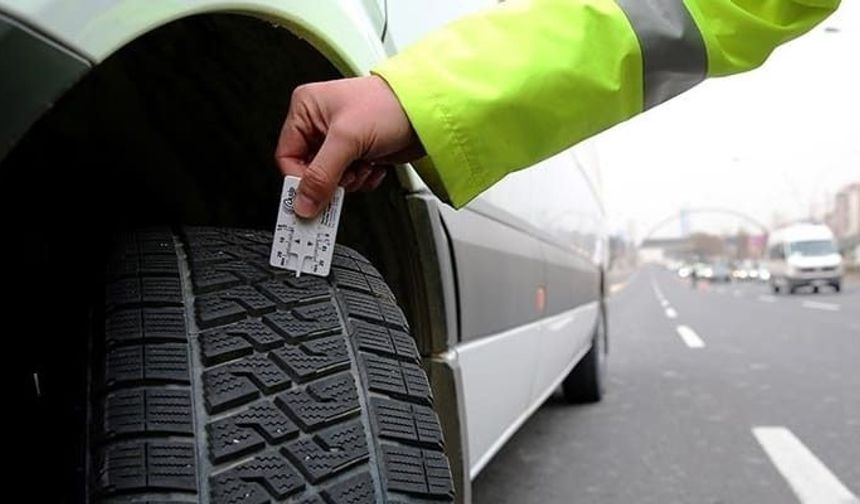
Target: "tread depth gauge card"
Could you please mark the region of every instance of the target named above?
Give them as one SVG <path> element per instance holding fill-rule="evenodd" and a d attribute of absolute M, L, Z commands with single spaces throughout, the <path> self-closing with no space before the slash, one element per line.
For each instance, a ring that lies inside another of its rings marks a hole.
<path fill-rule="evenodd" d="M 300 178 L 291 176 L 285 176 L 270 258 L 270 264 L 275 267 L 295 271 L 297 277 L 304 273 L 327 277 L 330 270 L 338 225 L 344 197 L 343 187 L 338 187 L 329 205 L 315 219 L 303 219 L 296 216 L 293 210 L 293 203 L 295 199 Z"/>

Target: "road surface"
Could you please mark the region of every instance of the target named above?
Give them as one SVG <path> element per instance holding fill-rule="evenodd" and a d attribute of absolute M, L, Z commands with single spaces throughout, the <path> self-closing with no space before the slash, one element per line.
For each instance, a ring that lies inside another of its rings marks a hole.
<path fill-rule="evenodd" d="M 765 285 L 755 283 L 701 284 L 696 288 L 660 267 L 638 269 L 610 298 L 610 349 L 608 393 L 603 403 L 570 407 L 556 394 L 528 421 L 475 480 L 473 491 L 474 503 L 656 503 L 825 503 L 860 504 L 860 343 L 860 284 L 847 284 L 841 294 L 772 295 Z"/>

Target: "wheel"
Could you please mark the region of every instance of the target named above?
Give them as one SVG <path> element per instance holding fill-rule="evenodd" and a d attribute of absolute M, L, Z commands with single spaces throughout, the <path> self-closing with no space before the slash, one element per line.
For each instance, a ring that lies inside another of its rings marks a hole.
<path fill-rule="evenodd" d="M 773 294 L 779 294 L 780 292 L 780 286 L 773 282 L 771 282 L 770 286 Z"/>
<path fill-rule="evenodd" d="M 591 347 L 580 362 L 576 364 L 562 383 L 562 389 L 565 399 L 571 403 L 592 403 L 601 401 L 605 391 L 606 357 L 606 310 L 602 308 L 593 334 Z"/>
<path fill-rule="evenodd" d="M 816 294 L 819 293 L 819 287 L 816 285 L 812 287 L 812 292 Z"/>
<path fill-rule="evenodd" d="M 832 283 L 832 286 L 835 292 L 839 293 L 841 290 L 841 282 L 839 281 Z"/>
<path fill-rule="evenodd" d="M 107 277 L 103 328 L 94 340 L 91 392 L 92 425 L 89 476 L 91 502 L 112 503 L 168 501 L 226 503 L 300 502 L 304 503 L 453 501 L 452 480 L 428 381 L 407 324 L 391 292 L 375 268 L 357 252 L 337 246 L 331 277 L 300 276 L 267 266 L 271 233 L 193 227 L 176 235 L 167 230 L 140 231 L 120 238 L 112 250 Z"/>

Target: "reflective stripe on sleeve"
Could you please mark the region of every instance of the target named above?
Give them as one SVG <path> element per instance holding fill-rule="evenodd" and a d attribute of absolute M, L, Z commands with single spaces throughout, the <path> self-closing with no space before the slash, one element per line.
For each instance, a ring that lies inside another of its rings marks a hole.
<path fill-rule="evenodd" d="M 682 0 L 616 0 L 630 22 L 639 41 L 643 59 L 644 108 L 648 109 L 665 101 L 691 88 L 703 80 L 707 73 L 707 55 L 702 35 Z"/>

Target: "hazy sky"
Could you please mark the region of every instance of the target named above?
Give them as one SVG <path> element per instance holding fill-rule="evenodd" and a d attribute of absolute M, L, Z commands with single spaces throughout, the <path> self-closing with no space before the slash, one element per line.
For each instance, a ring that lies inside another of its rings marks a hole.
<path fill-rule="evenodd" d="M 775 211 L 788 218 L 806 217 L 812 204 L 822 208 L 826 197 L 848 181 L 860 181 L 860 1 L 846 0 L 839 11 L 812 32 L 776 50 L 763 67 L 746 74 L 707 81 L 691 91 L 589 141 L 589 148 L 595 148 L 601 166 L 605 201 L 613 229 L 624 230 L 631 219 L 636 221 L 639 237 L 656 222 L 684 207 L 720 206 L 740 210 L 769 225 Z M 732 221 L 693 217 L 693 225 L 725 228 L 733 225 Z M 678 230 L 677 224 L 659 235 Z M 827 27 L 839 29 L 834 34 Z"/>

